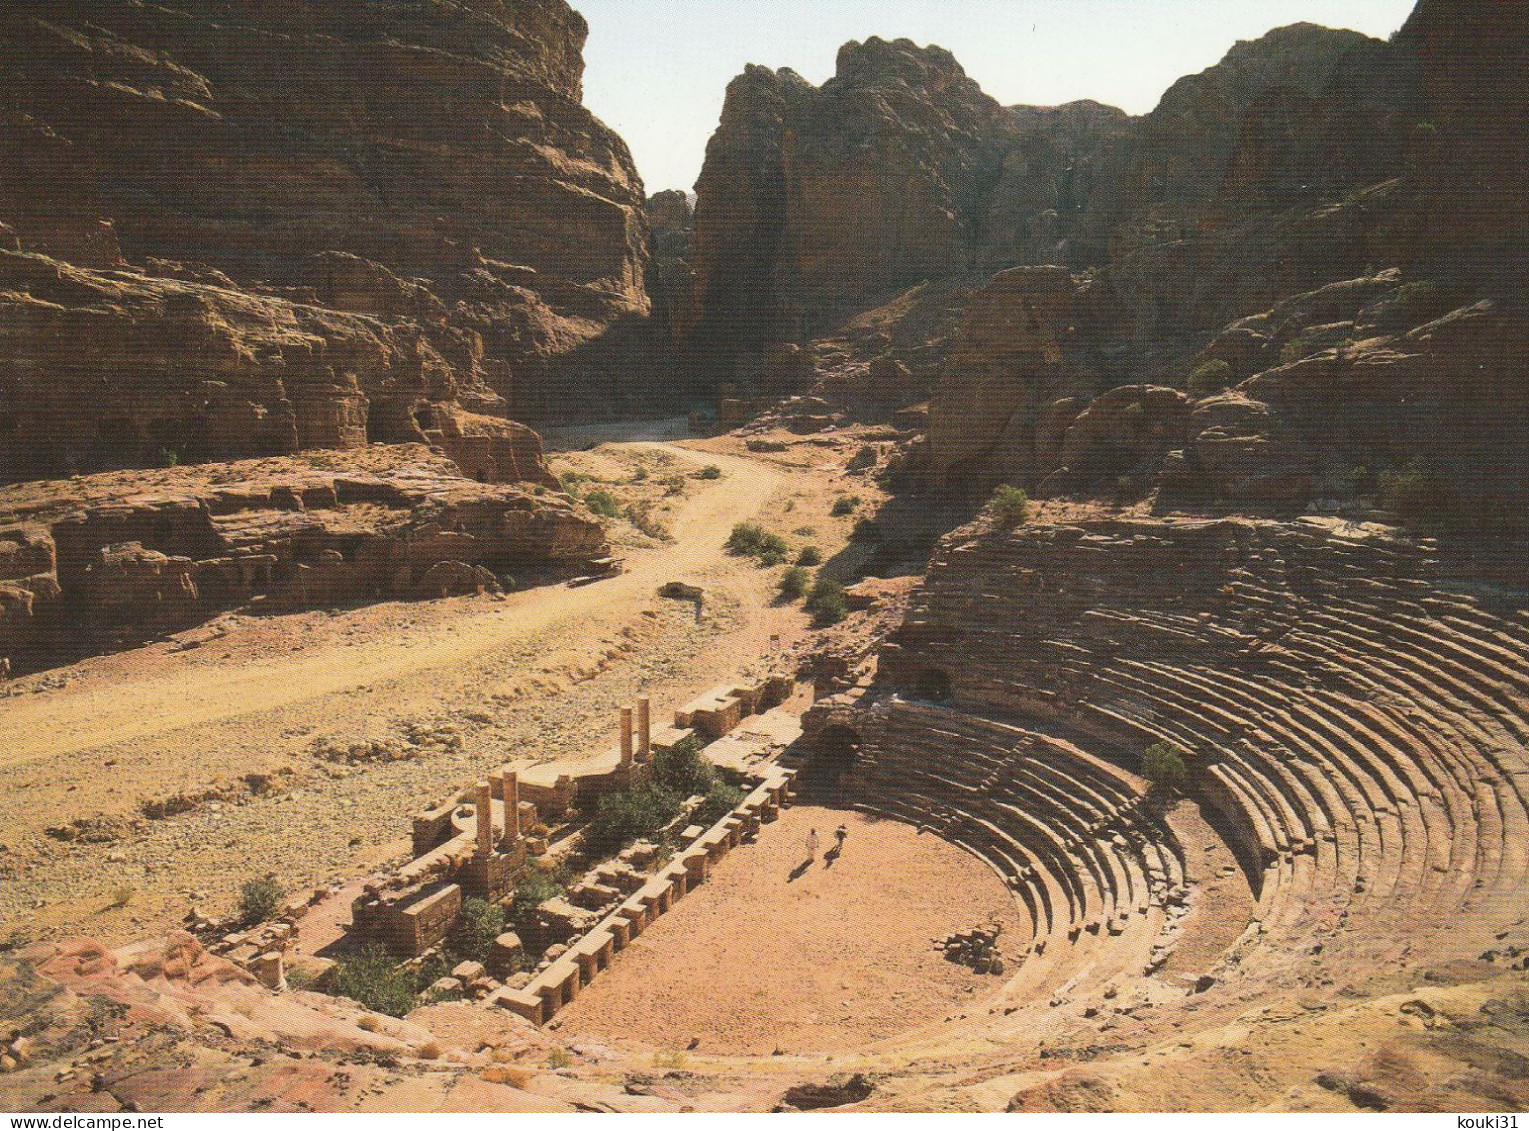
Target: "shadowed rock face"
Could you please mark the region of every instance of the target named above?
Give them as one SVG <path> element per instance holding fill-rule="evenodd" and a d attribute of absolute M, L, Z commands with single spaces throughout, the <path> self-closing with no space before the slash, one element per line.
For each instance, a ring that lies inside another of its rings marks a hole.
<path fill-rule="evenodd" d="M 0 15 L 0 69 L 10 93 L 0 135 L 8 167 L 27 171 L 0 189 L 0 245 L 99 271 L 168 260 L 180 278 L 430 329 L 434 351 L 452 358 L 458 385 L 478 387 L 468 407 L 526 414 L 548 410 L 563 378 L 562 361 L 621 321 L 645 313 L 646 226 L 641 185 L 624 143 L 580 105 L 584 22 L 563 0 L 477 0 L 471 3 L 315 2 L 137 4 L 22 1 Z"/>

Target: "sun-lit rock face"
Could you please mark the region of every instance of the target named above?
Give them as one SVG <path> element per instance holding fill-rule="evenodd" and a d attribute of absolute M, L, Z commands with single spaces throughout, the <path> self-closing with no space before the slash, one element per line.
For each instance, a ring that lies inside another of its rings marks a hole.
<path fill-rule="evenodd" d="M 12 94 L 0 127 L 8 168 L 24 170 L 0 188 L 0 246 L 94 270 L 133 269 L 426 328 L 459 384 L 477 386 L 467 407 L 536 414 L 558 400 L 561 360 L 621 321 L 645 313 L 646 225 L 641 184 L 624 142 L 580 105 L 585 21 L 562 0 L 503 0 L 477 3 L 309 2 L 140 4 L 20 2 L 0 16 L 0 69 Z M 342 387 L 351 380 L 343 354 L 319 359 Z M 403 380 L 418 362 L 405 356 L 394 366 Z"/>

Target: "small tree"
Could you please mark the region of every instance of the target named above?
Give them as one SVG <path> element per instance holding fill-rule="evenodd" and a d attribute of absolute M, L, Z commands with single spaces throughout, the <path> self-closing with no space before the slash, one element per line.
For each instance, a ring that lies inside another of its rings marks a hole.
<path fill-rule="evenodd" d="M 241 886 L 239 906 L 241 920 L 247 927 L 267 921 L 276 915 L 286 894 L 285 890 L 271 873 L 263 877 L 244 882 Z"/>
<path fill-rule="evenodd" d="M 793 602 L 803 597 L 808 590 L 810 575 L 806 569 L 799 566 L 788 569 L 782 576 L 779 583 L 779 595 L 782 600 Z"/>
<path fill-rule="evenodd" d="M 805 608 L 813 615 L 814 623 L 820 627 L 832 625 L 841 621 L 847 616 L 849 611 L 843 586 L 836 582 L 819 576 L 808 597 Z"/>
<path fill-rule="evenodd" d="M 503 907 L 480 898 L 471 897 L 463 901 L 461 911 L 453 932 L 453 942 L 458 953 L 467 958 L 479 961 L 486 961 L 498 936 L 504 932 L 506 924 L 506 913 Z"/>
<path fill-rule="evenodd" d="M 1173 792 L 1182 791 L 1189 783 L 1189 772 L 1184 753 L 1170 744 L 1160 742 L 1150 746 L 1144 751 L 1142 759 L 1142 773 L 1154 787 Z"/>
<path fill-rule="evenodd" d="M 854 512 L 862 502 L 858 496 L 841 496 L 836 499 L 831 508 L 831 516 L 836 517 L 844 517 Z"/>
<path fill-rule="evenodd" d="M 671 789 L 655 783 L 648 783 L 634 788 L 609 793 L 600 798 L 595 814 L 584 830 L 586 842 L 595 854 L 610 855 L 636 840 L 655 833 L 680 813 L 684 798 Z"/>
<path fill-rule="evenodd" d="M 814 567 L 820 565 L 823 561 L 821 550 L 815 545 L 808 545 L 803 548 L 798 556 L 796 564 L 803 567 Z"/>
<path fill-rule="evenodd" d="M 989 514 L 1000 528 L 1010 529 L 1028 520 L 1030 503 L 1028 496 L 1024 490 L 1010 485 L 1002 485 L 994 490 L 986 508 Z"/>

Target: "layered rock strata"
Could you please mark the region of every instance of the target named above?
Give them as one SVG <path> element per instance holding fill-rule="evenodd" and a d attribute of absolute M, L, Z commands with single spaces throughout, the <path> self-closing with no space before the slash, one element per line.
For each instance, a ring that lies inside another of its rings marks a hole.
<path fill-rule="evenodd" d="M 195 624 L 221 611 L 251 604 L 286 611 L 383 598 L 430 598 L 498 590 L 496 571 L 516 569 L 578 570 L 607 554 L 601 525 L 575 503 L 537 487 L 480 484 L 421 447 L 381 448 L 347 470 L 324 470 L 322 462 L 280 459 L 146 473 L 120 473 L 0 489 L 0 660 L 16 671 Z"/>
<path fill-rule="evenodd" d="M 0 69 L 9 92 L 0 119 L 0 145 L 21 177 L 0 188 L 0 240 L 7 248 L 92 270 L 136 272 L 373 319 L 404 340 L 382 363 L 380 380 L 415 381 L 420 365 L 450 372 L 468 410 L 546 415 L 578 380 L 577 355 L 612 328 L 645 313 L 646 226 L 642 188 L 624 143 L 580 105 L 584 20 L 562 0 L 474 0 L 470 3 L 133 4 L 21 2 L 0 17 Z M 138 302 L 133 315 L 156 318 L 166 351 L 192 354 L 200 349 L 194 317 L 186 335 L 183 308 L 164 317 Z M 342 349 L 310 364 L 335 371 L 326 383 L 342 387 L 378 361 L 352 362 Z M 109 302 L 95 295 L 79 297 L 77 320 L 112 322 Z M 26 408 L 36 390 L 29 385 L 0 399 L 0 419 Z M 29 334 L 34 310 L 9 313 L 12 336 Z M 182 302 L 220 305 L 221 297 L 200 292 Z M 242 368 L 280 363 L 257 352 Z M 248 443 L 270 451 L 258 425 Z M 344 409 L 347 427 L 361 424 L 354 406 Z M 89 352 L 65 362 L 88 367 Z"/>

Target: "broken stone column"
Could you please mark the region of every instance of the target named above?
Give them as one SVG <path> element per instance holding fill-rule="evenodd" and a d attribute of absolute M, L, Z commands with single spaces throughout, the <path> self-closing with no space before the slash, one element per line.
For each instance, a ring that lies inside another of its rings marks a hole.
<path fill-rule="evenodd" d="M 489 856 L 493 850 L 492 789 L 488 781 L 478 782 L 475 788 L 475 812 L 477 823 L 476 853 L 481 856 Z"/>
<path fill-rule="evenodd" d="M 649 696 L 643 695 L 637 699 L 637 728 L 638 732 L 637 749 L 637 761 L 645 763 L 652 758 L 651 739 L 651 702 Z"/>
<path fill-rule="evenodd" d="M 512 850 L 518 843 L 520 835 L 520 823 L 518 774 L 513 771 L 505 771 L 501 779 L 502 797 L 505 815 L 505 825 L 503 839 L 503 850 L 507 852 Z"/>
<path fill-rule="evenodd" d="M 629 706 L 620 707 L 621 748 L 620 763 L 623 768 L 629 768 L 633 761 L 633 708 Z"/>

